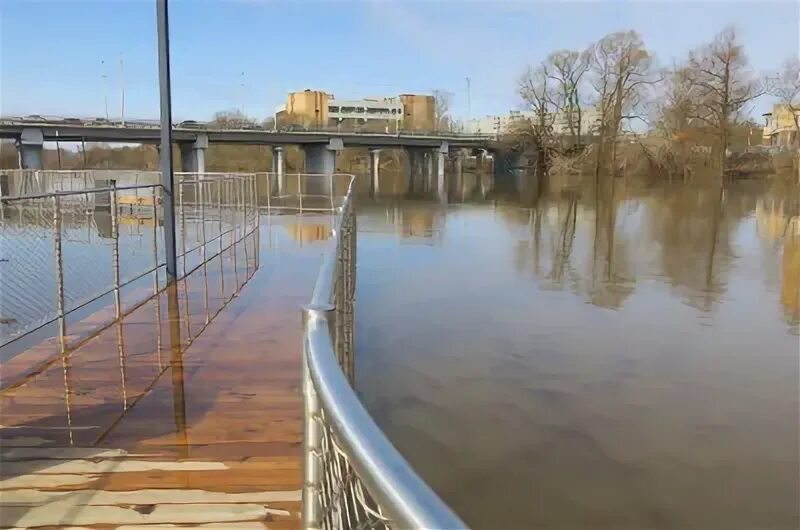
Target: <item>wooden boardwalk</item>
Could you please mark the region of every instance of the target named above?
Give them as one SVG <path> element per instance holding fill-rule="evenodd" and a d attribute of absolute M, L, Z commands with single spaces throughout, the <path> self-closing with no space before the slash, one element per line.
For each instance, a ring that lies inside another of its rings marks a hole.
<path fill-rule="evenodd" d="M 292 217 L 274 218 L 270 228 L 262 224 L 258 270 L 252 252 L 247 264 L 240 254 L 235 272 L 231 252 L 210 261 L 177 285 L 177 293 L 163 292 L 64 357 L 60 356 L 56 340 L 48 340 L 18 355 L 2 366 L 0 405 L 0 528 L 109 528 L 158 530 L 164 528 L 282 529 L 299 527 L 302 435 L 302 409 L 300 357 L 301 335 L 299 307 L 310 298 L 325 243 L 301 236 L 315 230 L 297 230 Z M 100 322 L 108 315 L 94 315 Z"/>

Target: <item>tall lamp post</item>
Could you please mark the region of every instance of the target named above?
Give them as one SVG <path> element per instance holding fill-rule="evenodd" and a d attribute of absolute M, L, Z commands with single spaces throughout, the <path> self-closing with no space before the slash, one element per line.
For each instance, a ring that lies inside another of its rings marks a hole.
<path fill-rule="evenodd" d="M 163 215 L 167 281 L 169 283 L 174 282 L 177 276 L 176 236 L 175 229 L 174 200 L 174 181 L 172 151 L 171 94 L 169 50 L 168 0 L 156 0 L 160 97 L 160 161 Z"/>

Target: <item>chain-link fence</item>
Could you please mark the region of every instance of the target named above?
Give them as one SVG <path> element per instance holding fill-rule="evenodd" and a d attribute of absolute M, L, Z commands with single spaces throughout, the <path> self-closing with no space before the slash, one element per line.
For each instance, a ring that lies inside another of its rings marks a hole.
<path fill-rule="evenodd" d="M 73 338 L 68 326 L 113 303 L 115 319 L 166 285 L 163 195 L 158 172 L 114 171 L 51 172 L 23 171 L 3 172 L 6 179 L 4 193 L 0 200 L 0 348 L 49 324 L 55 326 L 65 348 Z M 258 227 L 255 174 L 179 174 L 175 176 L 176 241 L 179 275 L 185 275 L 228 247 L 239 250 L 238 242 Z M 40 193 L 8 194 L 8 190 Z"/>
<path fill-rule="evenodd" d="M 354 392 L 354 323 L 357 225 L 352 185 L 352 176 L 340 205 L 331 209 L 337 216 L 333 234 L 334 248 L 325 254 L 311 303 L 304 311 L 304 352 L 303 375 L 304 409 L 304 466 L 303 519 L 305 528 L 327 529 L 420 528 L 454 529 L 466 527 L 417 475 L 381 432 Z M 322 177 L 307 177 L 316 180 L 326 182 Z"/>

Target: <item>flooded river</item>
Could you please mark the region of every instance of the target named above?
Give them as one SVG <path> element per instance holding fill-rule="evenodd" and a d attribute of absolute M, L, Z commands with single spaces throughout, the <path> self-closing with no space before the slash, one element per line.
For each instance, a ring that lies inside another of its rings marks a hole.
<path fill-rule="evenodd" d="M 795 194 L 771 191 L 757 182 L 707 188 L 669 187 L 627 189 L 621 184 L 603 199 L 576 188 L 521 201 L 514 197 L 446 205 L 426 199 L 360 203 L 357 308 L 357 387 L 366 405 L 393 442 L 419 472 L 470 525 L 476 528 L 796 528 L 798 524 L 798 343 L 800 260 L 800 225 Z"/>
<path fill-rule="evenodd" d="M 756 181 L 715 186 L 641 186 L 620 178 L 610 186 L 515 191 L 517 184 L 466 174 L 449 180 L 448 198 L 428 196 L 437 187 L 415 177 L 411 196 L 402 178 L 381 180 L 377 200 L 371 199 L 369 179 L 359 178 L 356 387 L 371 414 L 417 471 L 471 527 L 478 528 L 738 529 L 798 527 L 798 421 L 800 314 L 800 201 L 796 191 Z M 262 199 L 261 237 L 217 260 L 209 278 L 203 266 L 185 286 L 187 373 L 181 360 L 168 379 L 161 363 L 161 301 L 136 308 L 126 324 L 108 328 L 72 355 L 70 368 L 54 363 L 4 398 L 4 424 L 37 432 L 57 425 L 81 442 L 140 452 L 176 446 L 178 457 L 234 459 L 279 458 L 287 467 L 284 476 L 245 466 L 223 480 L 207 477 L 208 482 L 238 491 L 280 478 L 280 488 L 296 488 L 300 478 L 300 323 L 297 308 L 309 299 L 330 226 L 328 219 L 265 216 Z M 5 215 L 3 237 L 15 244 L 4 266 L 40 273 L 16 275 L 30 283 L 3 281 L 7 328 L 36 308 L 25 300 L 36 285 L 53 291 L 42 278 L 50 265 L 52 212 L 34 209 L 28 217 Z M 84 208 L 63 223 L 68 302 L 110 282 L 96 271 L 112 262 L 104 211 Z M 119 222 L 123 280 L 158 261 L 158 225 L 132 213 Z M 30 369 L 35 352 L 0 351 L 0 387 Z M 193 247 L 198 232 L 190 209 L 181 223 L 184 242 Z M 218 205 L 217 233 L 224 233 L 226 210 Z"/>

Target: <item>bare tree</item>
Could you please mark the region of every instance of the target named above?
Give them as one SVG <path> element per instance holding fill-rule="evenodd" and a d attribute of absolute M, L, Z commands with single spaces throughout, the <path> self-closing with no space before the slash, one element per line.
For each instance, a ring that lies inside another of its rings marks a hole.
<path fill-rule="evenodd" d="M 656 107 L 656 128 L 667 137 L 674 140 L 681 137 L 694 122 L 693 117 L 696 112 L 694 99 L 697 93 L 696 87 L 693 83 L 689 71 L 684 67 L 676 66 L 666 77 L 660 97 Z"/>
<path fill-rule="evenodd" d="M 651 169 L 659 169 L 665 171 L 671 179 L 674 172 L 679 171 L 683 172 L 685 178 L 691 170 L 687 168 L 698 136 L 703 134 L 703 124 L 693 117 L 695 113 L 695 99 L 697 95 L 697 88 L 693 83 L 686 67 L 675 65 L 671 71 L 667 72 L 655 103 L 652 132 L 664 141 L 655 147 L 640 141 L 640 146 L 651 165 Z"/>
<path fill-rule="evenodd" d="M 573 147 L 580 147 L 582 140 L 582 113 L 580 93 L 581 81 L 589 66 L 589 54 L 585 52 L 581 53 L 570 50 L 559 50 L 549 55 L 546 62 L 548 66 L 549 77 L 556 83 L 556 95 L 555 102 L 559 112 L 564 119 L 571 136 Z"/>
<path fill-rule="evenodd" d="M 537 165 L 539 170 L 546 169 L 548 152 L 553 146 L 553 125 L 557 114 L 556 95 L 556 82 L 551 78 L 548 64 L 542 63 L 537 68 L 528 67 L 518 80 L 518 93 L 527 109 L 534 115 L 529 119 L 520 118 L 516 123 L 512 123 L 510 127 L 512 135 L 516 137 L 521 146 L 534 145 L 537 150 Z"/>
<path fill-rule="evenodd" d="M 791 113 L 796 131 L 795 138 L 795 143 L 800 149 L 800 57 L 796 56 L 786 60 L 780 73 L 772 79 L 770 83 L 769 92 L 778 99 L 780 104 L 784 105 L 787 110 Z"/>
<path fill-rule="evenodd" d="M 596 100 L 600 123 L 596 169 L 597 176 L 610 161 L 612 172 L 616 170 L 617 137 L 621 133 L 623 122 L 642 117 L 635 112 L 641 103 L 646 87 L 657 81 L 653 72 L 653 59 L 645 47 L 639 34 L 633 31 L 611 33 L 592 46 L 590 62 L 592 85 L 596 93 Z M 611 160 L 606 162 L 608 148 L 607 144 L 611 144 Z"/>
<path fill-rule="evenodd" d="M 450 109 L 453 96 L 453 93 L 441 90 L 433 90 L 432 92 L 434 99 L 434 126 L 436 131 L 451 131 L 451 118 L 448 113 Z"/>
<path fill-rule="evenodd" d="M 690 53 L 687 72 L 690 81 L 696 88 L 694 117 L 704 123 L 718 140 L 718 154 L 720 167 L 724 173 L 732 129 L 743 120 L 743 107 L 749 102 L 763 93 L 763 88 L 750 72 L 747 59 L 742 46 L 739 42 L 734 28 L 728 27 L 716 36 L 713 41 Z"/>
<path fill-rule="evenodd" d="M 231 128 L 242 127 L 255 124 L 255 122 L 238 109 L 230 109 L 228 110 L 216 112 L 213 117 L 213 122 L 224 128 Z"/>
<path fill-rule="evenodd" d="M 782 71 L 772 80 L 769 92 L 779 100 L 779 101 L 790 114 L 794 124 L 794 143 L 796 150 L 794 163 L 796 166 L 798 177 L 798 182 L 800 182 L 800 57 L 796 56 L 785 61 Z"/>

